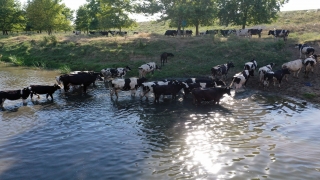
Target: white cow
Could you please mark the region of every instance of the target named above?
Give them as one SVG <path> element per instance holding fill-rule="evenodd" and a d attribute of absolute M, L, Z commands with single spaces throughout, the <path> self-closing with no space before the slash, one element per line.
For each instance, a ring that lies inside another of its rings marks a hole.
<path fill-rule="evenodd" d="M 287 69 L 291 72 L 293 72 L 293 76 L 298 78 L 298 75 L 300 71 L 303 67 L 304 66 L 303 61 L 302 59 L 299 59 L 295 60 L 285 63 L 282 65 L 282 69 Z M 286 80 L 288 80 L 288 78 L 286 75 Z"/>
<path fill-rule="evenodd" d="M 149 63 L 141 65 L 139 68 L 139 77 L 142 78 L 140 77 L 145 77 L 147 73 L 151 73 L 150 72 L 153 74 L 155 69 L 159 69 L 158 70 L 160 69 L 156 64 L 155 62 L 149 62 Z"/>
<path fill-rule="evenodd" d="M 236 30 L 236 34 L 237 36 L 252 37 L 251 32 L 251 30 L 249 29 L 238 29 L 240 30 Z"/>

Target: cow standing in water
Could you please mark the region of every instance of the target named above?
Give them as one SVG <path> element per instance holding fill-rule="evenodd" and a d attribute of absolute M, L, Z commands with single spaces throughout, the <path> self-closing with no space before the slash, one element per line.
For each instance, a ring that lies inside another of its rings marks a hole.
<path fill-rule="evenodd" d="M 199 104 L 203 101 L 214 101 L 214 104 L 219 104 L 221 98 L 222 98 L 224 94 L 227 94 L 231 96 L 230 89 L 232 89 L 228 87 L 222 88 L 216 87 L 218 88 L 197 88 L 192 90 L 193 97 L 193 101 L 196 105 L 197 103 Z"/>
<path fill-rule="evenodd" d="M 22 99 L 24 105 L 26 103 L 26 99 L 29 97 L 30 93 L 30 89 L 28 88 L 24 88 L 20 90 L 14 90 L 0 91 L 0 107 L 3 108 L 4 101 L 7 99 L 10 100 L 15 100 Z"/>
<path fill-rule="evenodd" d="M 30 85 L 31 94 L 30 95 L 31 99 L 33 98 L 33 94 L 34 94 L 38 96 L 38 98 L 40 98 L 39 94 L 46 94 L 46 98 L 47 100 L 49 95 L 51 97 L 51 101 L 53 101 L 53 97 L 52 94 L 57 90 L 62 88 L 59 85 L 55 84 L 53 86 L 39 85 Z"/>

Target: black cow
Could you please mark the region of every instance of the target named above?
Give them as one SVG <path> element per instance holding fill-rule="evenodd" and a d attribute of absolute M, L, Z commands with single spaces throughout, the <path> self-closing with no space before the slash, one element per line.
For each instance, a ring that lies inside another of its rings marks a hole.
<path fill-rule="evenodd" d="M 95 31 L 89 31 L 89 35 L 90 34 L 94 35 L 95 33 Z"/>
<path fill-rule="evenodd" d="M 83 92 L 86 93 L 87 87 L 88 86 L 92 83 L 98 79 L 100 79 L 100 73 L 94 72 L 90 72 L 88 73 L 70 74 L 63 75 L 59 77 L 60 82 L 62 82 L 64 87 L 64 91 L 66 92 L 69 90 L 69 86 L 70 84 L 75 85 L 83 85 Z"/>
<path fill-rule="evenodd" d="M 189 84 L 190 83 L 214 83 L 218 86 L 226 86 L 225 82 L 219 79 L 205 78 L 190 78 L 184 81 Z"/>
<path fill-rule="evenodd" d="M 211 68 L 211 72 L 214 79 L 216 76 L 220 76 L 224 75 L 226 79 L 227 75 L 227 74 L 230 68 L 235 67 L 233 63 L 231 62 L 227 62 L 226 64 L 218 65 Z"/>
<path fill-rule="evenodd" d="M 273 35 L 275 38 L 276 39 L 280 37 L 283 37 L 284 41 L 286 41 L 289 34 L 289 30 L 281 30 L 277 29 L 275 30 L 269 30 L 268 35 Z"/>
<path fill-rule="evenodd" d="M 37 95 L 38 97 L 39 98 L 40 98 L 39 94 L 46 94 L 46 99 L 48 99 L 49 94 L 51 98 L 51 101 L 53 101 L 53 97 L 52 94 L 57 90 L 62 88 L 59 85 L 55 84 L 53 86 L 39 85 L 30 85 L 31 94 L 30 95 L 31 99 L 33 98 L 33 94 Z"/>
<path fill-rule="evenodd" d="M 100 31 L 100 34 L 104 36 L 108 36 L 108 33 L 110 32 L 106 31 Z"/>
<path fill-rule="evenodd" d="M 214 35 L 219 33 L 219 30 L 206 30 L 206 33 L 204 34 Z"/>
<path fill-rule="evenodd" d="M 262 29 L 249 29 L 251 33 L 251 37 L 253 35 L 258 35 L 260 39 L 261 37 L 261 35 Z"/>
<path fill-rule="evenodd" d="M 175 56 L 171 53 L 163 52 L 165 53 L 162 53 L 160 57 L 161 65 L 162 66 L 164 66 L 164 63 L 167 63 L 167 58 L 169 57 L 173 57 Z"/>
<path fill-rule="evenodd" d="M 217 87 L 217 84 L 214 82 L 209 82 L 207 83 L 188 83 L 187 82 L 188 86 L 187 88 L 184 88 L 185 97 L 190 93 L 191 93 L 193 89 L 198 88 L 204 88 Z"/>
<path fill-rule="evenodd" d="M 165 34 L 163 35 L 170 36 L 176 36 L 177 34 L 177 30 L 166 30 Z"/>
<path fill-rule="evenodd" d="M 161 95 L 171 95 L 173 100 L 174 98 L 175 100 L 176 96 L 181 89 L 184 88 L 188 87 L 186 83 L 184 82 L 177 81 L 177 82 L 171 84 L 165 85 L 152 85 L 154 94 L 154 102 L 159 102 L 159 99 Z"/>
<path fill-rule="evenodd" d="M 23 103 L 24 104 L 25 104 L 25 100 L 29 97 L 30 93 L 30 89 L 28 88 L 24 88 L 20 90 L 12 90 L 4 91 L 0 91 L 0 105 L 1 105 L 0 107 L 3 108 L 4 101 L 7 99 L 10 100 L 15 100 L 22 99 Z"/>
<path fill-rule="evenodd" d="M 275 87 L 275 83 L 277 80 L 279 84 L 279 88 L 280 88 L 281 82 L 283 78 L 286 74 L 290 74 L 290 73 L 289 69 L 282 69 L 278 70 L 274 72 L 270 71 L 272 72 L 267 72 L 264 76 L 264 80 L 263 85 L 265 86 L 269 86 L 269 82 L 274 81 L 274 85 Z"/>
<path fill-rule="evenodd" d="M 295 48 L 298 48 L 299 49 L 300 57 L 301 58 L 302 54 L 304 54 L 306 59 L 307 55 L 309 56 L 314 54 L 315 50 L 315 49 L 307 44 L 297 44 L 296 43 Z"/>
<path fill-rule="evenodd" d="M 231 95 L 230 90 L 232 88 L 226 87 L 224 88 L 197 88 L 192 90 L 193 100 L 193 101 L 196 105 L 197 103 L 200 104 L 202 100 L 203 101 L 214 101 L 214 104 L 219 104 L 220 100 L 223 96 L 225 94 Z"/>

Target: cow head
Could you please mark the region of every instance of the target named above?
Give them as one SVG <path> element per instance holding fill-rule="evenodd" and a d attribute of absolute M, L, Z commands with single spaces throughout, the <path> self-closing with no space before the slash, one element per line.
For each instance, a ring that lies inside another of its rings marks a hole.
<path fill-rule="evenodd" d="M 29 88 L 24 88 L 21 90 L 22 94 L 22 96 L 21 94 L 22 99 L 27 99 L 31 92 L 30 88 L 28 87 Z"/>
<path fill-rule="evenodd" d="M 268 35 L 275 35 L 275 31 L 273 30 L 269 30 Z"/>
<path fill-rule="evenodd" d="M 228 69 L 234 67 L 235 67 L 233 63 L 234 62 L 228 62 L 227 65 Z"/>
<path fill-rule="evenodd" d="M 230 87 L 226 87 L 225 89 L 225 93 L 227 93 L 230 97 L 231 95 L 230 90 L 233 88 Z"/>
<path fill-rule="evenodd" d="M 61 87 L 57 84 L 55 83 L 53 86 L 55 91 L 56 90 L 61 89 Z"/>

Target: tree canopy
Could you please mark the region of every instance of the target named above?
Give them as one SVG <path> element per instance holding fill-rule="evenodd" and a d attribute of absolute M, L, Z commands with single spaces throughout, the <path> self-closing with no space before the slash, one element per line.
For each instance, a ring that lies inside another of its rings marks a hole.
<path fill-rule="evenodd" d="M 14 0 L 1 0 L 0 3 L 0 29 L 3 31 L 3 35 L 8 35 L 8 31 L 14 30 L 18 30 L 23 29 L 23 27 L 25 24 L 24 11 L 23 11 L 19 2 Z"/>

